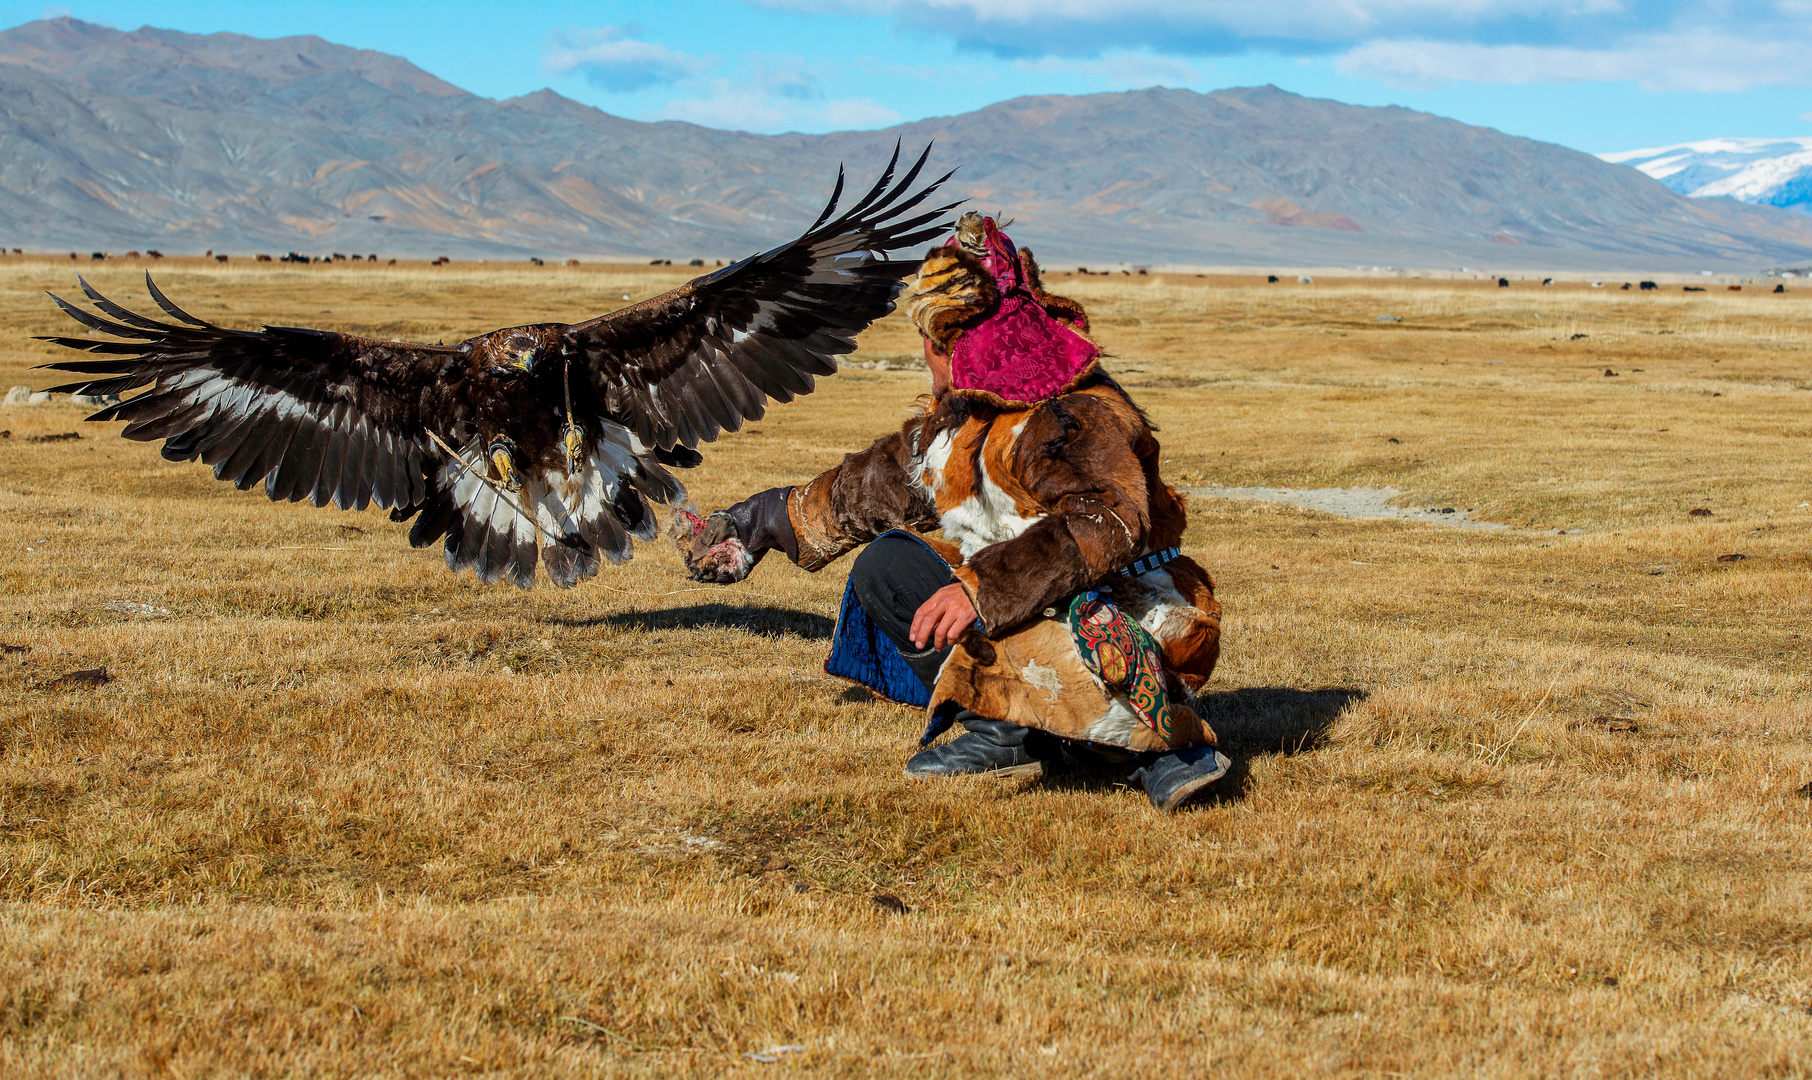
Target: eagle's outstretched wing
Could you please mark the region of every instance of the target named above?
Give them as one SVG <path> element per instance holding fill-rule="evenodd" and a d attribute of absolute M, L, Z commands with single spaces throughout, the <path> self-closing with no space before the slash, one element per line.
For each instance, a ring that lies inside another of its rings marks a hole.
<path fill-rule="evenodd" d="M 56 391 L 114 395 L 148 389 L 89 418 L 126 421 L 125 438 L 164 441 L 165 458 L 202 461 L 243 490 L 262 481 L 270 497 L 361 509 L 374 502 L 400 521 L 417 515 L 410 541 L 420 547 L 444 536 L 448 566 L 530 587 L 540 563 L 563 588 L 631 555 L 631 537 L 652 538 L 657 527 L 652 503 L 683 501 L 685 489 L 664 467 L 697 465 L 695 446 L 762 414 L 768 397 L 786 401 L 813 388 L 813 376 L 831 374 L 859 331 L 886 313 L 917 260 L 889 261 L 888 252 L 921 244 L 948 228 L 930 223 L 950 208 L 918 209 L 947 176 L 912 192 L 930 149 L 895 183 L 899 147 L 869 194 L 833 221 L 844 178 L 816 223 L 794 243 L 747 259 L 646 302 L 585 323 L 515 326 L 450 346 L 387 342 L 301 328 L 227 329 L 196 319 L 170 302 L 146 276 L 152 298 L 174 322 L 147 319 L 108 300 L 83 281 L 82 289 L 106 319 L 52 297 L 77 322 L 122 340 L 44 339 L 104 357 L 44 365 L 87 376 Z"/>
<path fill-rule="evenodd" d="M 226 329 L 193 317 L 169 301 L 146 274 L 151 297 L 177 324 L 152 320 L 114 304 L 80 278 L 81 289 L 109 319 L 100 318 L 53 295 L 52 299 L 77 322 L 125 341 L 97 341 L 58 337 L 41 339 L 112 358 L 58 362 L 43 366 L 91 376 L 51 390 L 115 396 L 148 386 L 152 389 L 101 410 L 88 419 L 128 421 L 121 435 L 139 441 L 165 440 L 162 455 L 172 461 L 200 460 L 213 467 L 215 476 L 245 490 L 262 481 L 269 498 L 361 509 L 373 503 L 385 509 L 413 508 L 426 498 L 428 472 L 440 454 L 423 436 L 423 393 L 463 359 L 458 347 L 381 341 L 309 329 L 270 326 L 259 332 Z"/>
<path fill-rule="evenodd" d="M 565 339 L 583 361 L 605 415 L 628 424 L 643 444 L 668 450 L 677 444 L 690 448 L 762 416 L 768 397 L 787 402 L 814 389 L 813 377 L 836 373 L 835 357 L 854 351 L 856 334 L 891 311 L 903 281 L 917 271 L 919 259 L 889 260 L 888 252 L 913 248 L 949 230 L 940 219 L 957 204 L 920 209 L 951 173 L 912 191 L 930 153 L 930 145 L 895 184 L 900 148 L 897 143 L 891 160 L 870 192 L 832 221 L 845 184 L 841 169 L 831 199 L 812 227 L 790 244 L 742 260 L 647 301 L 565 329 Z"/>

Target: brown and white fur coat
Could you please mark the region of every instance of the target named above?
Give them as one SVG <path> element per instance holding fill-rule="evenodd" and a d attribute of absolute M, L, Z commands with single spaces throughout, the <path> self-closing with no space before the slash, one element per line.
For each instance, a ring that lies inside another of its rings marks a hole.
<path fill-rule="evenodd" d="M 1184 502 L 1158 475 L 1159 446 L 1145 417 L 1120 387 L 1096 366 L 1064 393 L 1029 406 L 955 388 L 927 401 L 904 427 L 787 494 L 787 513 L 796 543 L 787 552 L 810 571 L 894 528 L 943 534 L 926 540 L 950 563 L 976 608 L 985 631 L 971 630 L 955 645 L 932 693 L 931 709 L 952 701 L 982 714 L 1067 737 L 1141 752 L 1215 743 L 1215 735 L 1187 705 L 1213 669 L 1219 653 L 1220 610 L 1208 573 L 1186 556 L 1132 579 L 1114 575 L 1139 556 L 1180 545 L 1185 526 Z M 1173 702 L 1172 737 L 1167 743 L 1086 669 L 1072 641 L 1066 616 L 1069 598 L 1084 589 L 1104 585 L 1115 603 L 1150 632 L 1162 651 Z"/>

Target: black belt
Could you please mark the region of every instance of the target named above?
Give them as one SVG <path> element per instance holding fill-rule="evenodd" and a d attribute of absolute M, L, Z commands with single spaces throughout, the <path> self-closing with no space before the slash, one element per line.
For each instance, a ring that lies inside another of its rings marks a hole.
<path fill-rule="evenodd" d="M 1113 576 L 1133 578 L 1162 567 L 1180 557 L 1180 548 L 1173 547 L 1140 557 L 1091 588 L 1084 590 L 1081 594 L 1092 600 L 1100 593 L 1112 594 L 1114 590 L 1108 583 Z M 1053 618 L 1059 614 L 1057 607 L 1048 607 L 1043 610 L 1044 617 Z M 977 619 L 978 628 L 982 622 Z"/>
<path fill-rule="evenodd" d="M 1180 557 L 1180 548 L 1173 547 L 1143 556 L 1117 571 L 1118 576 L 1131 578 L 1155 570 Z"/>

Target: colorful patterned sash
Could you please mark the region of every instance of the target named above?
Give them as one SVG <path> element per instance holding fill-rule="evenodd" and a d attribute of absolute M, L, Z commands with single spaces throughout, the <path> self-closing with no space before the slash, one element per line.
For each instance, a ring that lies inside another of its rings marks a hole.
<path fill-rule="evenodd" d="M 1068 613 L 1069 624 L 1076 647 L 1084 663 L 1112 694 L 1123 696 L 1138 715 L 1159 737 L 1168 741 L 1172 735 L 1170 709 L 1161 652 L 1150 634 L 1097 590 L 1087 590 L 1072 599 Z"/>

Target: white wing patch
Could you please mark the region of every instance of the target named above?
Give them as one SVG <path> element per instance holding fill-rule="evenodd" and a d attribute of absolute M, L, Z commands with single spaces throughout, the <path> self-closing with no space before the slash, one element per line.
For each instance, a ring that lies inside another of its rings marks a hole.
<path fill-rule="evenodd" d="M 175 460 L 198 459 L 213 467 L 215 477 L 245 490 L 262 482 L 268 498 L 361 510 L 374 503 L 386 509 L 416 504 L 425 492 L 419 476 L 420 450 L 356 412 L 346 402 L 308 402 L 285 390 L 260 387 L 206 366 L 167 376 L 150 395 L 163 407 L 130 418 L 122 434 L 131 439 L 166 437 L 165 456 Z"/>
<path fill-rule="evenodd" d="M 489 465 L 479 439 L 460 450 L 460 462 L 444 465 L 438 480 L 458 508 L 458 518 L 446 534 L 446 560 L 451 570 L 470 568 L 487 583 L 506 577 L 521 588 L 533 587 L 537 564 L 545 565 L 551 582 L 565 589 L 597 574 L 603 560 L 622 563 L 632 556 L 632 538 L 651 539 L 656 535 L 658 518 L 647 497 L 650 491 L 665 497 L 684 490 L 626 429 L 607 422 L 592 440 L 584 465 L 574 474 L 558 468 L 527 478 L 520 492 L 501 491 L 487 481 Z"/>

